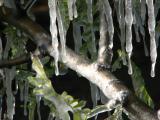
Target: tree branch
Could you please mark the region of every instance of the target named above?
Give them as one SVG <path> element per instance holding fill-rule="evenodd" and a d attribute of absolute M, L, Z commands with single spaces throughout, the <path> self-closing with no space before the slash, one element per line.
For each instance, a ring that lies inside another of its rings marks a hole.
<path fill-rule="evenodd" d="M 13 66 L 18 65 L 25 63 L 30 60 L 30 55 L 28 54 L 24 55 L 23 55 L 13 59 L 9 60 L 1 60 L 0 63 L 0 68 Z"/>
<path fill-rule="evenodd" d="M 128 95 L 128 100 L 123 102 L 126 102 L 124 108 L 125 106 L 126 111 L 136 119 L 139 120 L 158 120 L 157 116 L 155 111 L 152 110 L 143 103 L 139 101 L 135 95 L 126 87 L 113 75 L 109 71 L 105 70 L 98 70 L 97 67 L 96 63 L 91 63 L 87 60 L 82 57 L 83 56 L 78 55 L 70 49 L 66 47 L 66 56 L 63 56 L 65 55 L 61 53 L 61 47 L 60 50 L 60 57 L 62 62 L 64 57 L 65 57 L 65 63 L 68 67 L 82 75 L 82 76 L 86 78 L 91 82 L 97 85 L 102 91 L 107 98 L 117 100 L 121 102 L 125 100 L 126 96 L 124 95 Z M 20 18 L 18 18 L 9 12 L 3 13 L 1 8 L 0 13 L 0 19 L 18 28 L 27 33 L 36 44 L 41 47 L 44 46 L 44 50 L 45 48 L 49 53 L 49 54 L 54 51 L 50 43 L 51 43 L 51 39 L 49 34 L 39 25 L 26 17 Z"/>

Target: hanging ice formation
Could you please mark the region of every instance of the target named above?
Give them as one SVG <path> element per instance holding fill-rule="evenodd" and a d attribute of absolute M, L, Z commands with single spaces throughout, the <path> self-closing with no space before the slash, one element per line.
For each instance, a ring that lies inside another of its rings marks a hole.
<path fill-rule="evenodd" d="M 148 11 L 148 28 L 150 36 L 150 50 L 151 64 L 152 62 L 151 69 L 151 77 L 154 77 L 155 75 L 155 67 L 157 55 L 157 52 L 155 38 L 155 17 L 154 13 L 155 15 L 154 10 L 153 0 L 147 0 L 146 3 L 147 3 Z"/>
<path fill-rule="evenodd" d="M 4 96 L 0 95 L 0 118 L 2 118 L 2 109 L 3 97 Z"/>
<path fill-rule="evenodd" d="M 40 106 L 41 97 L 42 96 L 38 95 L 36 96 L 37 108 L 38 120 L 42 120 L 41 119 Z"/>
<path fill-rule="evenodd" d="M 3 53 L 2 41 L 1 36 L 0 39 L 0 61 L 2 58 L 2 51 Z"/>
<path fill-rule="evenodd" d="M 91 35 L 92 41 L 92 47 L 90 51 L 92 60 L 95 58 L 97 52 L 95 40 L 95 36 L 93 28 L 93 10 L 92 9 L 93 5 L 92 7 L 93 1 L 94 0 L 86 0 L 87 6 L 87 15 L 90 26 Z"/>
<path fill-rule="evenodd" d="M 106 20 L 107 18 L 107 24 L 109 36 L 109 46 L 108 44 L 109 49 L 112 49 L 113 47 L 113 42 L 114 28 L 112 16 L 112 10 L 110 5 L 108 1 L 109 0 L 103 0 L 104 5 L 104 9 Z"/>
<path fill-rule="evenodd" d="M 107 1 L 103 0 L 100 6 L 101 7 L 100 10 L 101 10 L 100 17 L 100 36 L 99 45 L 98 58 L 98 62 L 100 65 L 104 65 L 109 68 L 110 67 L 111 59 L 112 61 L 112 57 L 113 39 L 114 29 L 112 15 L 112 11 L 109 3 L 108 0 Z M 106 62 L 106 58 L 108 59 L 107 64 Z M 109 36 L 107 39 L 107 35 L 108 34 Z M 109 38 L 109 41 L 108 39 Z"/>
<path fill-rule="evenodd" d="M 55 74 L 58 75 L 59 75 L 58 63 L 59 57 L 58 45 L 59 46 L 57 35 L 57 29 L 56 20 L 57 14 L 56 12 L 57 0 L 48 0 L 49 11 L 50 17 L 50 29 L 52 40 L 53 52 L 52 50 L 50 54 L 54 57 L 55 63 Z"/>
<path fill-rule="evenodd" d="M 58 28 L 60 36 L 60 39 L 62 51 L 63 57 L 65 57 L 66 53 L 66 31 L 63 21 L 64 21 L 62 16 L 61 15 L 59 8 L 57 6 L 57 14 L 58 24 Z M 63 62 L 65 62 L 65 58 L 63 58 Z"/>
<path fill-rule="evenodd" d="M 72 18 L 77 18 L 78 14 L 77 14 L 76 1 L 76 0 L 68 0 L 68 7 L 69 19 L 72 20 L 74 19 Z"/>
<path fill-rule="evenodd" d="M 140 42 L 140 38 L 139 31 L 142 36 L 143 43 L 144 47 L 144 50 L 145 56 L 149 56 L 149 54 L 146 43 L 145 38 L 145 32 L 143 24 L 144 25 L 145 18 L 143 18 L 144 19 L 142 22 L 142 18 L 143 16 L 144 15 L 139 15 L 139 13 L 143 12 L 141 11 L 146 11 L 141 9 L 143 8 L 144 10 L 145 8 L 144 9 L 145 6 L 142 7 L 142 2 L 144 1 L 136 1 L 134 4 L 134 10 L 133 8 L 134 14 L 134 19 L 135 17 L 134 22 L 134 24 L 133 22 L 136 36 L 136 41 L 139 42 Z"/>
<path fill-rule="evenodd" d="M 15 75 L 15 71 L 16 71 L 15 67 L 11 69 L 7 69 L 6 67 L 5 72 L 5 77 L 6 77 L 5 81 L 7 86 L 6 89 L 7 101 L 6 99 L 7 103 L 7 117 L 9 120 L 13 120 L 13 116 L 15 113 L 15 99 L 12 92 L 12 80 L 14 79 Z"/>
<path fill-rule="evenodd" d="M 124 8 L 124 3 L 123 5 L 124 1 L 125 0 L 120 0 L 116 2 L 117 6 L 116 7 L 117 16 L 119 24 L 120 30 L 120 34 L 121 48 L 124 53 L 125 51 L 125 23 Z M 126 65 L 127 64 L 125 56 L 122 56 L 123 65 Z"/>
<path fill-rule="evenodd" d="M 132 0 L 125 0 L 125 15 L 126 29 L 126 50 L 128 57 L 128 74 L 132 74 L 132 69 L 131 60 L 132 48 L 133 50 L 132 41 L 132 25 L 133 21 L 132 8 Z"/>
<path fill-rule="evenodd" d="M 157 17 L 158 13 L 158 12 L 160 9 L 160 0 L 155 0 L 155 5 L 154 3 L 155 7 L 155 17 Z M 155 35 L 156 43 L 158 49 L 160 37 L 160 31 L 157 31 L 156 29 L 155 33 L 156 31 Z"/>
<path fill-rule="evenodd" d="M 101 12 L 100 10 L 100 37 L 99 44 L 98 57 L 97 61 L 99 65 L 106 65 L 106 59 L 107 55 L 106 57 L 107 45 L 107 24 L 105 18 L 104 8 L 103 5 L 101 9 L 100 7 Z"/>
<path fill-rule="evenodd" d="M 155 16 L 156 18 L 158 14 L 158 10 L 160 9 L 160 0 L 155 0 L 155 5 L 154 3 L 155 7 Z"/>
<path fill-rule="evenodd" d="M 75 48 L 74 48 L 76 53 L 79 53 L 80 49 L 82 45 L 82 37 L 81 33 L 80 26 L 77 22 L 73 22 L 73 32 L 74 42 Z"/>
<path fill-rule="evenodd" d="M 141 4 L 141 14 L 142 24 L 145 25 L 146 15 L 146 0 L 140 0 Z"/>
<path fill-rule="evenodd" d="M 28 91 L 29 85 L 28 80 L 25 80 L 24 94 L 24 115 L 27 116 L 27 109 L 28 95 Z"/>

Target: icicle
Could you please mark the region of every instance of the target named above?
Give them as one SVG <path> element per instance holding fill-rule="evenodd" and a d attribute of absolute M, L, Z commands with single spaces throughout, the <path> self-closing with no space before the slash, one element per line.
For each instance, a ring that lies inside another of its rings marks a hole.
<path fill-rule="evenodd" d="M 76 53 L 79 53 L 80 49 L 82 46 L 82 37 L 80 27 L 81 26 L 77 23 L 73 22 L 73 32 L 74 42 L 75 48 L 74 48 Z"/>
<path fill-rule="evenodd" d="M 77 14 L 76 1 L 77 0 L 68 0 L 68 7 L 69 19 L 72 20 L 74 19 L 72 18 L 77 18 L 78 15 Z"/>
<path fill-rule="evenodd" d="M 91 91 L 91 97 L 93 104 L 93 108 L 95 108 L 97 104 L 97 101 L 100 100 L 100 95 L 98 87 L 94 84 L 92 83 L 90 83 Z"/>
<path fill-rule="evenodd" d="M 155 0 L 155 17 L 157 17 L 159 9 L 160 9 L 160 0 Z"/>
<path fill-rule="evenodd" d="M 135 16 L 136 16 L 136 24 L 134 26 L 137 26 L 137 29 L 135 28 L 135 32 L 137 32 L 139 30 L 141 35 L 142 35 L 143 45 L 144 45 L 144 53 L 145 53 L 145 56 L 149 56 L 149 52 L 146 44 L 146 41 L 145 41 L 145 31 L 143 26 L 142 19 L 139 18 L 139 16 L 137 12 L 135 12 Z M 137 29 L 139 29 L 137 30 Z M 137 37 L 136 38 L 137 38 Z M 139 38 L 138 39 L 139 39 Z"/>
<path fill-rule="evenodd" d="M 145 24 L 146 16 L 146 0 L 141 0 L 141 14 L 142 24 L 144 25 Z"/>
<path fill-rule="evenodd" d="M 109 38 L 109 49 L 112 49 L 113 47 L 113 41 L 114 29 L 112 15 L 112 10 L 108 1 L 109 0 L 103 0 L 104 5 L 105 9 L 104 7 L 105 13 L 105 15 L 108 23 L 107 26 L 108 24 L 107 28 L 108 26 Z"/>
<path fill-rule="evenodd" d="M 23 84 L 19 84 L 20 96 L 20 100 L 21 102 L 24 101 L 24 85 Z"/>
<path fill-rule="evenodd" d="M 57 16 L 56 11 L 56 7 L 57 1 L 55 0 L 49 0 L 48 3 L 49 8 L 50 20 L 50 30 L 52 38 L 52 45 L 54 50 L 53 51 L 52 50 L 50 54 L 54 57 L 55 63 L 55 74 L 58 75 L 59 73 L 58 66 L 59 54 L 58 47 L 59 45 L 57 35 L 57 31 L 56 18 Z"/>
<path fill-rule="evenodd" d="M 95 57 L 97 52 L 95 40 L 95 36 L 93 28 L 93 19 L 92 6 L 93 3 L 92 2 L 94 1 L 90 0 L 86 0 L 87 6 L 87 14 L 88 20 L 90 24 L 90 28 L 92 37 L 92 47 L 91 52 L 90 50 L 92 61 Z"/>
<path fill-rule="evenodd" d="M 155 0 L 155 17 L 159 17 L 157 16 L 158 14 L 159 9 L 160 11 L 160 0 Z M 160 36 L 160 32 L 158 31 L 154 31 L 156 32 L 155 34 L 157 49 L 159 45 Z M 160 24 L 159 22 L 158 24 Z"/>
<path fill-rule="evenodd" d="M 42 120 L 41 119 L 40 106 L 41 97 L 42 96 L 38 95 L 36 97 L 37 104 L 37 108 L 38 120 Z"/>
<path fill-rule="evenodd" d="M 2 40 L 0 36 L 0 61 L 2 58 L 3 49 L 2 44 Z"/>
<path fill-rule="evenodd" d="M 65 27 L 63 23 L 63 19 L 60 12 L 59 8 L 57 8 L 57 14 L 58 24 L 58 28 L 60 36 L 60 40 L 62 49 L 62 53 L 64 56 L 65 57 L 66 53 L 66 31 Z M 63 58 L 63 60 L 62 58 L 63 62 L 65 62 L 65 58 Z"/>
<path fill-rule="evenodd" d="M 15 67 L 11 69 L 5 69 L 5 74 L 7 87 L 6 88 L 7 102 L 7 117 L 9 120 L 13 120 L 13 116 L 15 113 L 15 108 L 14 110 L 15 104 L 15 99 L 12 93 L 12 80 L 14 79 L 15 75 L 15 69 L 16 71 Z"/>
<path fill-rule="evenodd" d="M 131 59 L 130 61 L 131 57 L 132 49 L 133 49 L 132 42 L 132 25 L 133 21 L 132 8 L 132 0 L 125 0 L 125 10 L 126 16 L 125 14 L 126 29 L 126 51 L 128 55 L 128 74 L 132 74 L 132 70 Z"/>
<path fill-rule="evenodd" d="M 148 26 L 150 37 L 150 53 L 152 66 L 151 67 L 151 77 L 154 77 L 155 75 L 155 67 L 157 55 L 156 45 L 155 38 L 155 20 L 154 9 L 153 0 L 147 0 L 146 3 L 147 1 L 148 13 Z"/>
<path fill-rule="evenodd" d="M 73 0 L 73 8 L 74 18 L 77 18 L 78 16 L 76 4 L 76 0 Z"/>
<path fill-rule="evenodd" d="M 28 80 L 25 80 L 24 94 L 24 115 L 27 116 L 27 109 L 28 95 L 28 91 L 29 85 Z"/>
<path fill-rule="evenodd" d="M 106 65 L 106 59 L 107 55 L 106 57 L 107 45 L 107 37 L 106 39 L 107 35 L 107 24 L 105 18 L 104 12 L 104 8 L 102 7 L 103 8 L 99 8 L 101 9 L 100 16 L 100 37 L 99 44 L 98 57 L 97 61 L 99 65 Z"/>
<path fill-rule="evenodd" d="M 0 0 L 0 6 L 2 6 L 4 2 L 4 0 Z"/>
<path fill-rule="evenodd" d="M 123 5 L 124 1 L 125 0 L 119 0 L 118 2 L 118 6 L 117 13 L 118 19 L 120 30 L 120 34 L 121 48 L 124 53 L 125 51 L 125 24 L 124 9 L 124 3 Z M 126 65 L 127 64 L 125 56 L 122 56 L 123 65 Z"/>
<path fill-rule="evenodd" d="M 48 120 L 53 120 L 53 117 L 51 112 L 48 117 Z"/>
<path fill-rule="evenodd" d="M 2 109 L 3 97 L 4 96 L 0 95 L 0 119 L 2 119 Z"/>

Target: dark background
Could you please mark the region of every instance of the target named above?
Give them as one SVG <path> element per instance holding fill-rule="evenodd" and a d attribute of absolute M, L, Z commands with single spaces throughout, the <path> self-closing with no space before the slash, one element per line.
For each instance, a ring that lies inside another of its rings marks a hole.
<path fill-rule="evenodd" d="M 146 57 L 144 54 L 143 42 L 137 43 L 134 39 L 134 32 L 133 35 L 133 50 L 132 59 L 141 70 L 143 78 L 144 78 L 145 82 L 145 86 L 149 94 L 154 102 L 156 110 L 160 108 L 160 57 L 160 47 L 158 47 L 158 54 L 156 68 L 156 77 L 152 78 L 150 76 L 150 72 L 151 66 L 150 57 Z M 90 94 L 90 86 L 88 80 L 82 77 L 78 77 L 76 72 L 69 70 L 69 71 L 66 75 L 57 77 L 53 76 L 52 80 L 53 86 L 58 93 L 63 93 L 61 92 L 66 91 L 75 98 L 88 101 L 87 102 L 87 107 L 92 107 L 92 104 Z M 38 23 L 42 26 L 49 32 L 49 25 L 50 21 L 49 20 L 48 5 L 47 0 L 38 0 L 32 9 L 33 13 L 35 14 L 37 23 Z M 133 90 L 132 82 L 130 77 L 127 72 L 127 67 L 123 66 L 122 69 L 118 70 L 117 71 L 113 73 L 118 79 L 122 80 L 127 87 Z M 16 114 L 14 119 L 17 120 L 24 120 L 23 111 L 23 107 L 20 106 L 23 104 L 19 99 L 19 93 L 16 98 Z M 72 22 L 71 25 L 68 31 L 67 36 L 67 44 L 69 47 L 74 49 L 74 45 L 72 31 Z M 114 57 L 113 61 L 116 59 L 117 55 L 116 51 L 118 50 L 116 49 L 120 49 L 120 42 L 116 35 L 114 35 Z M 41 112 L 42 120 L 46 120 L 48 115 L 48 108 L 43 105 L 41 105 Z M 149 51 L 149 33 L 146 37 L 147 46 Z M 160 14 L 158 18 L 157 18 L 158 21 L 160 17 Z M 104 117 L 102 117 L 98 119 L 100 120 Z M 37 118 L 38 117 L 34 118 L 37 119 Z"/>

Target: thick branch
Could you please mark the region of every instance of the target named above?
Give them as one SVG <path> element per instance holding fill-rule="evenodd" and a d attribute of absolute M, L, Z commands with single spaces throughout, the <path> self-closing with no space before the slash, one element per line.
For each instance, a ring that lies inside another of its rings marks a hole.
<path fill-rule="evenodd" d="M 126 107 L 125 108 L 129 114 L 133 115 L 135 119 L 140 120 L 158 120 L 156 113 L 144 104 L 137 99 L 134 94 L 119 81 L 111 73 L 106 70 L 100 70 L 102 71 L 97 70 L 96 64 L 95 63 L 91 63 L 87 60 L 82 57 L 83 56 L 78 55 L 70 49 L 66 48 L 65 64 L 70 68 L 82 75 L 82 76 L 86 78 L 91 82 L 95 84 L 101 89 L 105 96 L 109 98 L 109 99 L 113 99 L 121 101 L 123 101 L 123 95 L 128 94 L 128 100 L 124 107 Z M 39 26 L 39 25 L 27 18 L 19 18 L 15 17 L 10 14 L 7 15 L 2 12 L 0 12 L 0 17 L 1 17 L 3 21 L 7 22 L 10 24 L 14 25 L 19 28 L 30 36 L 31 36 L 32 40 L 36 42 L 38 46 L 43 46 L 43 44 L 49 53 L 53 50 L 53 49 L 50 43 L 50 41 L 51 41 L 49 36 L 44 29 Z M 60 57 L 64 59 L 64 57 L 60 49 Z"/>
<path fill-rule="evenodd" d="M 0 63 L 0 68 L 4 67 L 8 67 L 18 65 L 25 63 L 30 60 L 30 55 L 28 54 L 24 55 L 23 55 L 14 59 L 8 60 L 1 60 Z"/>

